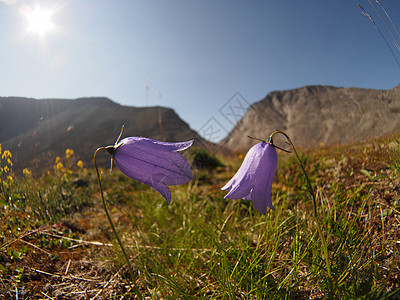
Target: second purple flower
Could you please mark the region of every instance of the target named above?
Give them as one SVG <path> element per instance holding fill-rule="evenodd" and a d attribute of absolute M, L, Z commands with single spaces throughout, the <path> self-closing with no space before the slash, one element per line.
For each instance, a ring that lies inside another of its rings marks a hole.
<path fill-rule="evenodd" d="M 227 184 L 221 188 L 226 191 L 227 189 L 228 193 L 224 198 L 233 199 L 240 199 L 251 200 L 256 210 L 265 215 L 267 207 L 274 209 L 271 198 L 271 190 L 273 178 L 277 170 L 278 158 L 275 147 L 266 142 L 260 142 L 252 147 L 248 152 L 241 166 L 237 172 Z"/>

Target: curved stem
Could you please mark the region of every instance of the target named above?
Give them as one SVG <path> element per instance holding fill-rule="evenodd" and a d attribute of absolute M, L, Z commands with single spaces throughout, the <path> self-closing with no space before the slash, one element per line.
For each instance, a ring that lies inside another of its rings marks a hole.
<path fill-rule="evenodd" d="M 269 143 L 269 144 L 275 148 L 276 148 L 282 151 L 287 153 L 291 153 L 291 151 L 289 151 L 278 146 L 271 143 L 271 136 L 267 141 L 259 138 L 250 136 L 248 135 L 249 138 L 263 142 Z"/>
<path fill-rule="evenodd" d="M 279 133 L 285 136 L 289 144 L 293 150 L 297 160 L 298 160 L 299 163 L 303 173 L 306 179 L 307 184 L 309 193 L 310 193 L 312 198 L 314 211 L 314 216 L 316 217 L 318 216 L 316 202 L 315 194 L 311 184 L 310 180 L 300 159 L 295 147 L 293 143 L 289 137 L 285 132 L 278 130 L 275 131 L 275 132 L 270 135 L 271 142 L 274 135 Z"/>
<path fill-rule="evenodd" d="M 333 285 L 331 273 L 330 263 L 328 254 L 327 243 L 325 237 L 322 232 L 320 225 L 320 221 L 318 217 L 315 194 L 308 176 L 293 143 L 289 137 L 286 133 L 280 130 L 277 130 L 271 134 L 269 138 L 269 142 L 272 143 L 272 139 L 275 134 L 282 134 L 287 140 L 289 144 L 293 150 L 302 170 L 307 182 L 309 192 L 311 195 L 313 203 L 315 221 L 318 233 L 321 239 L 323 255 L 324 255 L 328 276 L 328 282 L 331 293 L 329 293 L 329 299 L 332 299 L 333 295 Z"/>
<path fill-rule="evenodd" d="M 104 198 L 100 175 L 97 165 L 96 160 L 97 153 L 101 150 L 106 150 L 106 147 L 100 147 L 95 151 L 93 160 L 97 176 L 99 188 L 100 188 L 100 193 L 102 201 L 103 207 L 110 225 L 119 245 L 123 253 L 124 258 L 128 267 L 131 278 L 134 284 L 134 287 L 139 298 L 142 299 L 142 298 L 136 284 L 135 278 L 131 264 L 130 264 L 128 256 L 116 230 L 110 215 Z"/>
<path fill-rule="evenodd" d="M 123 124 L 119 135 L 114 145 L 112 146 L 108 146 L 104 148 L 108 151 L 107 152 L 111 155 L 111 164 L 110 168 L 111 172 L 113 170 L 113 166 L 114 154 L 117 148 L 118 148 L 117 145 L 119 142 L 122 135 L 124 129 L 124 125 Z"/>
<path fill-rule="evenodd" d="M 124 125 L 123 124 L 119 135 L 115 143 L 116 146 L 120 140 L 121 137 L 124 129 Z"/>

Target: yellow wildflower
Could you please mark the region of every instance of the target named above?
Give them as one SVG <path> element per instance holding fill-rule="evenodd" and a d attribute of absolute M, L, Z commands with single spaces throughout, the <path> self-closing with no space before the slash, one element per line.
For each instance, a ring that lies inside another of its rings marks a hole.
<path fill-rule="evenodd" d="M 5 166 L 3 169 L 6 174 L 9 170 L 8 166 Z"/>
<path fill-rule="evenodd" d="M 23 175 L 27 177 L 31 176 L 31 174 L 32 174 L 30 170 L 26 168 L 24 168 L 23 171 Z"/>
<path fill-rule="evenodd" d="M 63 170 L 64 167 L 62 163 L 60 162 L 58 162 L 56 166 L 57 170 Z"/>
<path fill-rule="evenodd" d="M 55 162 L 55 164 L 58 164 L 61 160 L 59 156 L 57 156 Z"/>
<path fill-rule="evenodd" d="M 10 183 L 13 183 L 14 181 L 12 176 L 8 176 L 7 179 Z"/>
<path fill-rule="evenodd" d="M 7 161 L 8 165 L 13 166 L 13 164 L 11 160 L 9 159 L 11 158 L 7 158 Z"/>
<path fill-rule="evenodd" d="M 74 155 L 74 150 L 72 149 L 67 149 L 66 152 L 66 158 L 69 159 L 70 157 Z"/>
<path fill-rule="evenodd" d="M 83 161 L 81 160 L 80 159 L 77 163 L 78 168 L 82 169 L 83 167 Z"/>
<path fill-rule="evenodd" d="M 11 152 L 9 150 L 5 150 L 2 156 L 2 159 L 6 159 L 10 157 L 11 159 L 12 155 Z"/>

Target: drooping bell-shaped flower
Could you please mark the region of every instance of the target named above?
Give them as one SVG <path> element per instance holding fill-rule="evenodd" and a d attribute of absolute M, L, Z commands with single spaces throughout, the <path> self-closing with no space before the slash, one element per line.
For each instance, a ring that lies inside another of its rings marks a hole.
<path fill-rule="evenodd" d="M 277 170 L 278 158 L 275 147 L 266 142 L 260 142 L 252 147 L 248 152 L 241 166 L 237 172 L 232 178 L 222 189 L 230 192 L 223 198 L 232 199 L 240 199 L 251 200 L 256 210 L 265 215 L 267 207 L 274 209 L 271 198 L 271 190 L 273 178 Z"/>
<path fill-rule="evenodd" d="M 164 142 L 142 137 L 129 137 L 123 139 L 113 146 L 106 147 L 106 150 L 113 155 L 113 160 L 120 171 L 131 178 L 151 186 L 163 196 L 169 205 L 171 198 L 171 194 L 168 185 L 177 185 L 184 184 L 193 179 L 191 168 L 183 156 L 178 152 L 187 149 L 192 145 L 193 141 L 173 143 L 169 142 Z"/>

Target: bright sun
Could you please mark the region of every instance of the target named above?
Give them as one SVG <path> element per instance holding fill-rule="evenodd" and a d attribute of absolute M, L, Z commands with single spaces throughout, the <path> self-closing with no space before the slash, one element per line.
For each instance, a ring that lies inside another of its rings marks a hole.
<path fill-rule="evenodd" d="M 54 24 L 52 22 L 51 17 L 53 13 L 49 10 L 44 10 L 40 8 L 37 8 L 25 14 L 28 22 L 28 31 L 31 32 L 35 33 L 41 36 L 50 31 L 54 28 Z"/>

